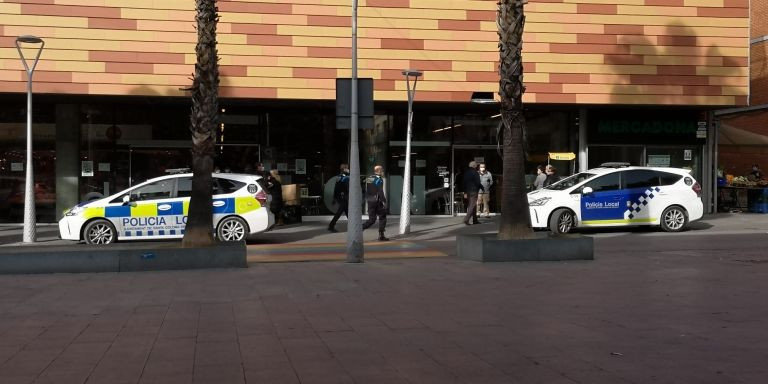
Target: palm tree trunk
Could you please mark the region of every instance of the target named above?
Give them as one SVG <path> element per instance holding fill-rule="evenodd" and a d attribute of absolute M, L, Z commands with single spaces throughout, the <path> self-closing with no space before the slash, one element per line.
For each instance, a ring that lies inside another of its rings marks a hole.
<path fill-rule="evenodd" d="M 500 128 L 503 141 L 503 174 L 501 208 L 502 213 L 499 223 L 498 239 L 503 240 L 533 237 L 525 186 L 526 124 L 523 113 L 522 96 L 525 90 L 523 83 L 522 39 L 525 19 L 523 7 L 527 0 L 499 0 L 497 25 L 500 41 L 499 45 L 500 53 L 500 89 L 502 121 Z"/>
<path fill-rule="evenodd" d="M 215 135 L 218 122 L 218 94 L 219 78 L 216 35 L 218 18 L 216 0 L 196 0 L 198 41 L 195 49 L 197 58 L 192 88 L 192 107 L 190 117 L 190 127 L 193 144 L 192 151 L 192 189 L 185 235 L 182 242 L 182 247 L 194 247 L 214 244 L 212 216 L 212 175 L 214 160 Z"/>

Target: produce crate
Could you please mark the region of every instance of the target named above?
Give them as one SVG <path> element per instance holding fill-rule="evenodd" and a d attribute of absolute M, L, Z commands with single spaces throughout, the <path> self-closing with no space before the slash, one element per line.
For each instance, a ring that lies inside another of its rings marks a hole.
<path fill-rule="evenodd" d="M 768 189 L 764 188 L 757 188 L 753 189 L 748 189 L 748 207 L 750 212 L 761 213 L 768 213 Z"/>
<path fill-rule="evenodd" d="M 768 203 L 758 203 L 756 204 L 750 205 L 749 210 L 750 212 L 759 213 L 768 213 Z"/>

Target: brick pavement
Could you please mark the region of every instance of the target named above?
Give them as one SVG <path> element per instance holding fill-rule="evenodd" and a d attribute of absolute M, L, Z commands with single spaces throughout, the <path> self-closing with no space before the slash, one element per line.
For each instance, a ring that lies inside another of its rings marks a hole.
<path fill-rule="evenodd" d="M 603 383 L 764 383 L 768 373 L 763 360 L 768 353 L 768 329 L 763 325 L 768 313 L 764 298 L 768 290 L 766 248 L 766 215 L 717 215 L 697 224 L 694 230 L 679 235 L 652 231 L 609 231 L 596 234 L 596 260 L 591 262 L 483 264 L 449 258 L 370 260 L 361 265 L 336 262 L 253 264 L 247 269 L 121 273 L 0 276 L 0 383 Z M 450 253 L 452 236 L 461 231 L 493 231 L 493 224 L 465 227 L 444 219 L 416 221 L 412 236 L 398 241 L 415 242 Z M 282 228 L 252 240 L 252 248 L 274 241 L 302 245 L 343 241 L 345 234 L 328 234 L 318 221 L 299 226 Z"/>
<path fill-rule="evenodd" d="M 421 259 L 371 260 L 361 265 L 336 262 L 252 264 L 249 269 L 11 276 L 0 276 L 0 383 L 428 383 L 763 383 L 768 374 L 763 361 L 768 352 L 768 329 L 763 324 L 768 315 L 764 297 L 768 289 L 765 234 L 689 237 L 692 245 L 680 244 L 680 237 L 643 233 L 597 238 L 595 262 L 481 264 L 448 257 Z"/>

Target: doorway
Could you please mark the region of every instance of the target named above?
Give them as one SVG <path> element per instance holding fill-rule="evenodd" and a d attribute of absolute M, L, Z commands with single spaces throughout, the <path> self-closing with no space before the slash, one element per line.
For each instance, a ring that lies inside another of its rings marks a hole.
<path fill-rule="evenodd" d="M 451 196 L 451 212 L 453 216 L 466 213 L 466 201 L 464 197 L 463 177 L 468 167 L 470 161 L 474 161 L 478 163 L 485 163 L 487 171 L 492 174 L 493 184 L 490 190 L 490 198 L 489 204 L 491 213 L 498 213 L 501 193 L 502 169 L 502 159 L 497 150 L 497 146 L 493 145 L 454 145 L 452 148 L 452 159 Z"/>

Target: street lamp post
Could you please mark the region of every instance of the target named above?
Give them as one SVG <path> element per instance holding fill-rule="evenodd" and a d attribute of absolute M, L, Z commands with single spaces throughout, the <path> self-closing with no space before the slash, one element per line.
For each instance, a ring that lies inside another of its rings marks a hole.
<path fill-rule="evenodd" d="M 408 95 L 408 111 L 407 132 L 406 145 L 405 162 L 403 180 L 403 184 L 400 219 L 399 226 L 399 235 L 410 233 L 411 193 L 411 148 L 412 126 L 412 119 L 413 115 L 412 106 L 415 94 L 418 79 L 423 73 L 417 70 L 405 70 L 401 73 L 405 75 Z M 413 85 L 413 89 L 411 89 L 410 82 L 412 76 L 414 80 Z"/>
<path fill-rule="evenodd" d="M 351 99 L 350 156 L 350 179 L 348 207 L 348 218 L 347 251 L 346 261 L 350 263 L 363 263 L 364 253 L 362 230 L 362 192 L 360 186 L 360 171 L 359 156 L 358 133 L 358 126 L 357 51 L 357 18 L 358 0 L 352 0 L 352 50 Z"/>
<path fill-rule="evenodd" d="M 18 36 L 15 42 L 16 47 L 22 60 L 23 64 L 28 76 L 27 89 L 27 114 L 26 147 L 26 179 L 25 188 L 24 211 L 23 243 L 29 243 L 35 242 L 36 238 L 35 228 L 36 224 L 36 220 L 34 188 L 32 140 L 32 79 L 34 71 L 45 44 L 43 40 L 35 36 L 29 35 Z M 39 44 L 34 62 L 30 68 L 21 48 L 21 43 L 32 44 Z"/>

